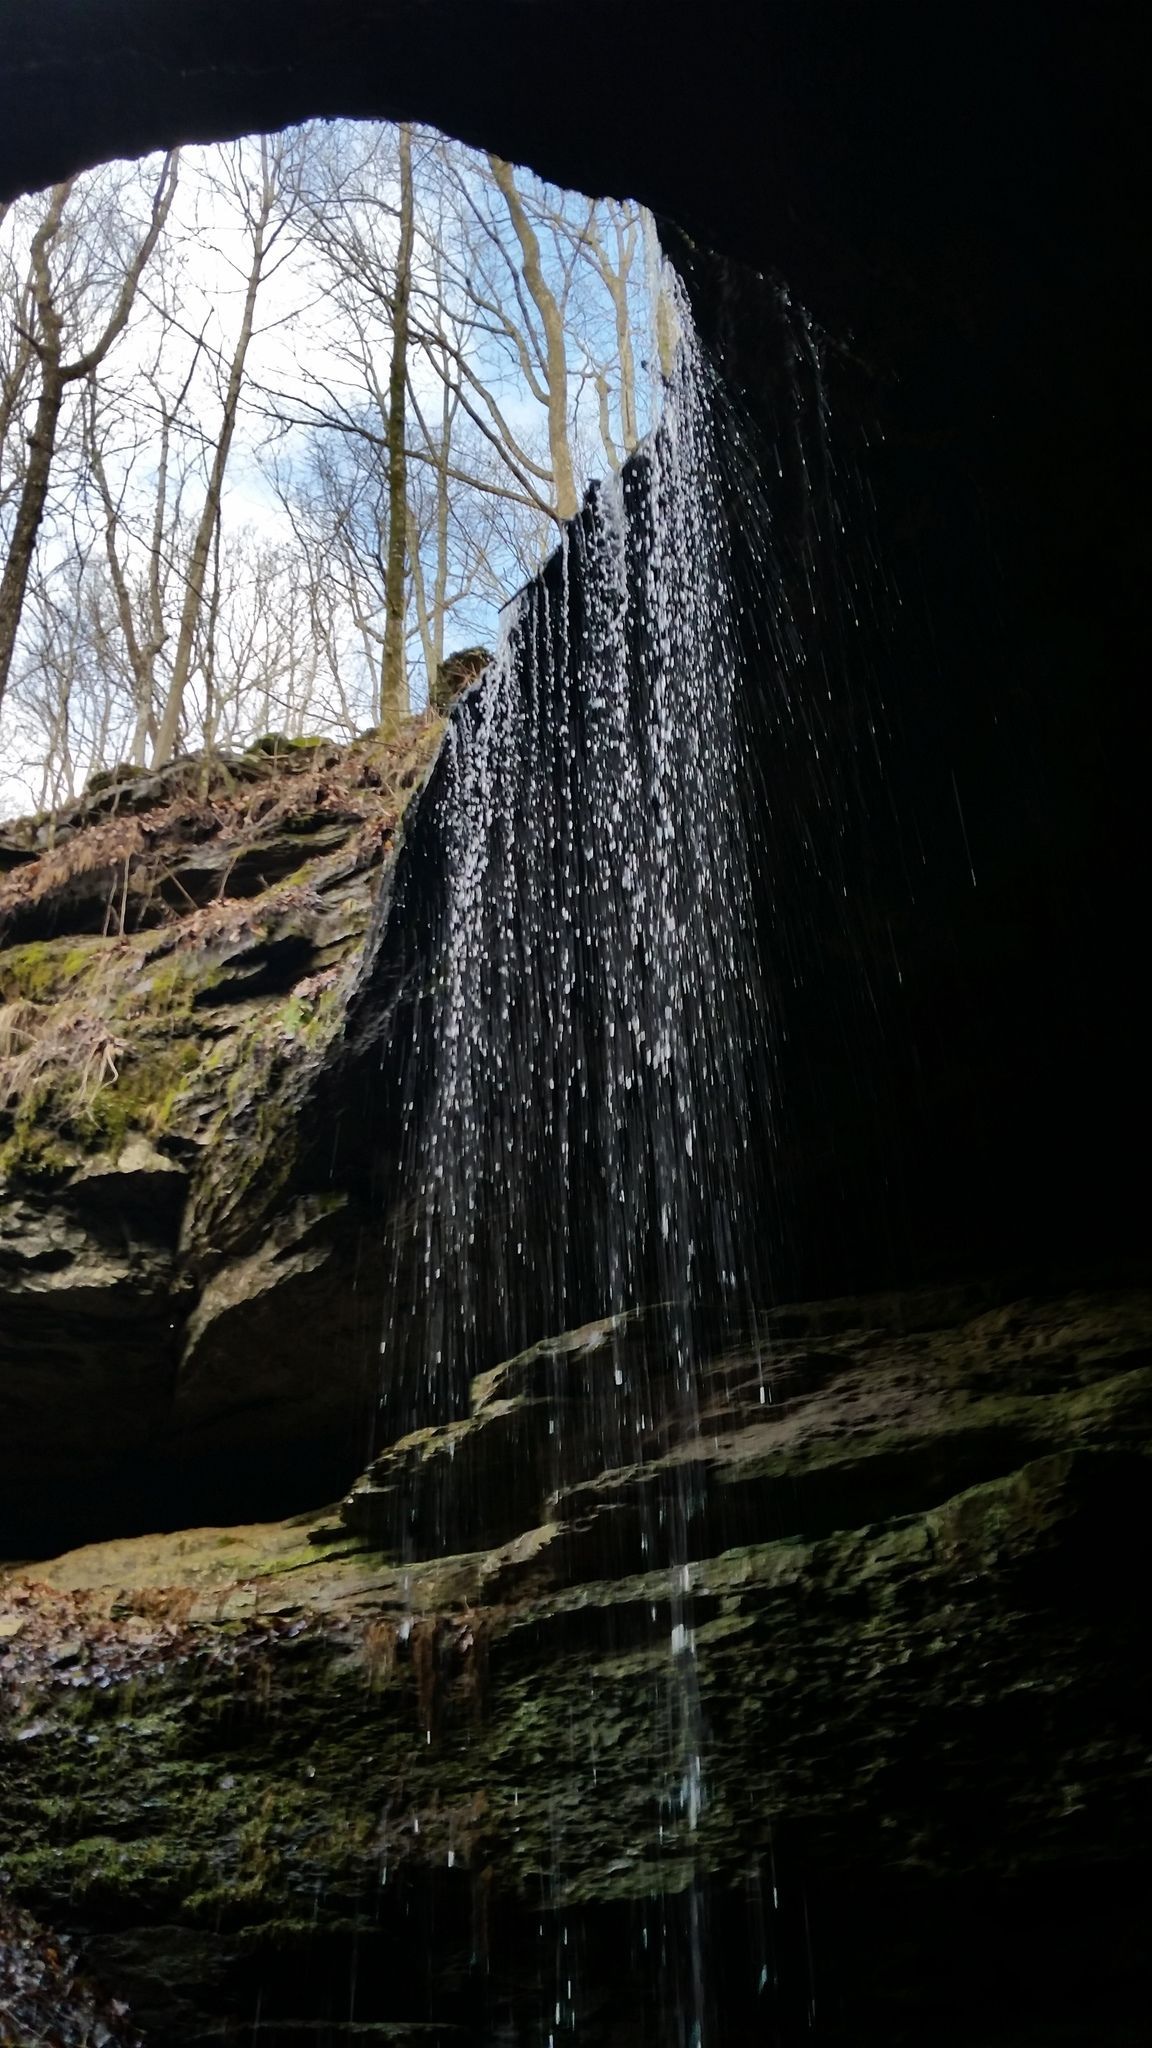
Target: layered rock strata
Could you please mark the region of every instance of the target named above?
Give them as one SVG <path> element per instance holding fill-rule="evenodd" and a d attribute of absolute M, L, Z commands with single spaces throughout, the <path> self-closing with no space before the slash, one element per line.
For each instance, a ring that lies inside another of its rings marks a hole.
<path fill-rule="evenodd" d="M 386 1450 L 336 1516 L 101 1545 L 9 1574 L 0 1594 L 0 1682 L 4 1691 L 0 1861 L 15 1898 L 85 1939 L 109 1986 L 161 2040 L 240 2038 L 263 1994 L 262 2039 L 297 2041 L 328 2021 L 291 1963 L 303 1941 L 317 1959 L 361 1942 L 365 1982 L 341 2026 L 450 2029 L 443 2038 L 540 2040 L 542 1980 L 517 1988 L 512 1958 L 528 1924 L 585 1943 L 588 2040 L 664 2039 L 619 1958 L 703 1898 L 722 1946 L 753 1891 L 763 1907 L 760 1962 L 802 1900 L 811 1902 L 832 1982 L 852 1914 L 889 1888 L 929 1897 L 937 1937 L 951 1886 L 1003 1898 L 1055 1880 L 1065 1892 L 1141 1881 L 1152 1809 L 1146 1603 L 1135 1562 L 1144 1529 L 1152 1426 L 1152 1298 L 1131 1291 L 995 1303 L 974 1293 L 850 1302 L 778 1312 L 708 1362 L 692 1424 L 672 1400 L 656 1320 L 638 1317 L 543 1344 L 476 1384 L 472 1417 Z M 585 1418 L 617 1413 L 616 1373 L 651 1405 L 631 1463 L 617 1466 Z M 689 1466 L 695 1510 L 663 1545 L 650 1500 L 675 1501 Z M 924 2014 L 871 2035 L 857 2013 L 857 2039 L 923 2039 Z M 682 1799 L 686 1744 L 699 1740 L 699 1812 Z M 591 1959 L 596 1927 L 613 1929 L 614 1989 Z M 684 1646 L 690 1640 L 695 1734 L 683 1716 Z M 862 1990 L 840 1986 L 845 2027 Z M 1127 2041 L 1102 2008 L 1100 2040 Z"/>
<path fill-rule="evenodd" d="M 155 774 L 118 771 L 61 812 L 3 828 L 0 892 L 0 1433 L 7 1471 L 0 1520 L 8 1548 L 156 1523 L 173 1485 L 190 1485 L 204 1513 L 235 1513 L 229 1460 L 249 1459 L 246 1512 L 265 1504 L 260 1459 L 292 1483 L 293 1446 L 309 1454 L 334 1435 L 341 1478 L 356 1468 L 350 1441 L 366 1356 L 363 1344 L 333 1345 L 334 1371 L 315 1375 L 316 1343 L 345 1331 L 359 1229 L 346 1195 L 318 1177 L 304 1194 L 288 1188 L 301 1130 L 300 1105 L 342 1019 L 375 904 L 387 896 L 402 811 L 440 741 L 441 720 L 428 719 L 389 748 L 370 735 L 349 747 L 270 738 L 234 760 L 183 761 Z"/>

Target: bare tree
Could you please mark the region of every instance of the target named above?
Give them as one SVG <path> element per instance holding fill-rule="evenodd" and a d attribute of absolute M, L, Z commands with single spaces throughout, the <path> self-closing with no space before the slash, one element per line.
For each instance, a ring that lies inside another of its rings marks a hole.
<path fill-rule="evenodd" d="M 177 163 L 102 171 L 0 213 L 0 560 L 6 554 L 5 750 L 41 760 L 45 801 L 73 791 L 95 766 L 166 761 L 180 745 L 235 746 L 256 731 L 397 729 L 426 671 L 429 702 L 450 649 L 491 639 L 492 612 L 536 570 L 594 471 L 622 466 L 645 426 L 635 335 L 642 316 L 644 215 L 629 203 L 584 200 L 422 130 L 336 126 L 183 158 L 176 200 Z M 237 522 L 242 497 L 266 489 L 255 473 L 257 430 L 267 437 L 259 460 L 280 501 L 272 530 Z M 291 317 L 299 373 L 276 331 Z M 290 261 L 288 299 L 266 287 Z"/>
<path fill-rule="evenodd" d="M 152 197 L 147 223 L 120 275 L 118 287 L 94 340 L 69 359 L 65 354 L 70 328 L 82 329 L 91 279 L 83 275 L 63 283 L 52 267 L 64 236 L 66 210 L 78 183 L 75 178 L 54 186 L 31 243 L 29 280 L 22 328 L 35 358 L 39 382 L 34 423 L 28 438 L 28 454 L 0 586 L 0 702 L 8 681 L 29 572 L 47 498 L 65 392 L 99 367 L 128 323 L 140 280 L 163 230 L 176 190 L 178 155 L 171 151 L 164 159 Z"/>
<path fill-rule="evenodd" d="M 260 138 L 258 144 L 258 174 L 251 182 L 246 175 L 244 145 L 238 145 L 232 160 L 232 189 L 243 212 L 249 240 L 249 257 L 239 326 L 225 372 L 219 423 L 210 459 L 205 495 L 185 568 L 185 581 L 170 682 L 155 737 L 154 760 L 158 765 L 170 760 L 180 732 L 187 688 L 192 673 L 213 551 L 219 535 L 223 489 L 244 383 L 246 363 L 254 332 L 258 294 L 271 271 L 274 251 L 292 217 L 293 197 L 286 182 L 291 150 L 287 138 Z"/>
<path fill-rule="evenodd" d="M 20 427 L 35 360 L 32 338 L 20 317 L 29 282 L 19 267 L 7 237 L 0 245 L 0 306 L 9 309 L 9 318 L 0 318 L 0 517 L 22 486 L 25 464 L 25 442 Z M 10 205 L 0 208 L 0 229 L 14 212 Z"/>
<path fill-rule="evenodd" d="M 313 150 L 306 199 L 311 248 L 326 263 L 341 332 L 331 338 L 331 353 L 346 364 L 354 380 L 350 396 L 324 386 L 322 399 L 301 398 L 302 415 L 310 422 L 335 427 L 348 446 L 340 458 L 316 450 L 305 467 L 304 489 L 295 491 L 294 519 L 314 544 L 324 529 L 341 570 L 363 656 L 376 674 L 375 717 L 389 733 L 410 713 L 407 648 L 409 510 L 407 409 L 413 264 L 416 235 L 413 130 L 405 123 L 397 131 L 373 130 L 366 138 L 339 131 L 322 138 Z"/>
<path fill-rule="evenodd" d="M 576 510 L 582 434 L 577 419 L 580 394 L 596 380 L 605 453 L 613 468 L 638 440 L 638 409 L 631 337 L 622 367 L 612 361 L 615 335 L 636 316 L 630 296 L 638 210 L 574 200 L 434 137 L 404 130 L 396 154 L 386 131 L 365 142 L 338 133 L 324 139 L 309 168 L 308 234 L 328 273 L 340 323 L 327 348 L 351 379 L 331 372 L 291 398 L 271 393 L 270 407 L 285 429 L 307 425 L 346 444 L 342 458 L 320 452 L 316 434 L 297 514 L 314 542 L 323 524 L 347 586 L 363 654 L 379 641 L 382 680 L 401 637 L 399 514 L 405 499 L 406 599 L 431 685 L 445 652 L 447 621 L 484 595 L 497 602 L 537 567 L 556 525 Z M 403 436 L 397 384 L 405 364 Z M 379 372 L 382 359 L 391 365 L 386 387 Z"/>
<path fill-rule="evenodd" d="M 440 205 L 436 234 L 439 257 L 437 293 L 424 299 L 419 341 L 438 375 L 458 391 L 461 411 L 499 457 L 508 489 L 558 523 L 573 515 L 578 507 L 571 440 L 570 383 L 563 329 L 578 258 L 569 246 L 552 244 L 553 263 L 546 270 L 540 239 L 510 166 L 491 156 L 482 167 L 473 155 L 438 140 L 430 152 L 431 166 L 449 203 Z M 504 395 L 526 393 L 546 423 L 543 447 L 516 422 Z"/>
<path fill-rule="evenodd" d="M 386 736 L 393 735 L 410 708 L 405 655 L 405 597 L 408 530 L 406 405 L 408 386 L 409 307 L 411 298 L 414 233 L 414 204 L 411 125 L 403 122 L 399 130 L 399 230 L 391 308 L 392 334 L 387 420 L 388 499 L 386 614 L 380 711 L 381 725 Z"/>
<path fill-rule="evenodd" d="M 358 724 L 329 701 L 322 706 L 324 653 L 322 636 L 315 634 L 312 594 L 300 572 L 299 552 L 294 546 L 270 541 L 250 527 L 231 532 L 227 548 L 216 550 L 208 608 L 214 615 L 201 658 L 211 682 L 202 699 L 202 737 L 206 748 L 230 748 L 243 743 L 254 733 L 274 732 L 297 736 L 308 730 L 310 722 L 322 714 L 349 738 Z"/>
<path fill-rule="evenodd" d="M 196 363 L 196 350 L 175 393 L 164 389 L 159 360 L 142 381 L 152 400 L 143 412 L 138 388 L 129 423 L 134 436 L 133 455 L 145 454 L 150 472 L 150 505 L 143 499 L 132 461 L 120 454 L 118 479 L 113 480 L 105 444 L 114 433 L 123 431 L 122 409 L 101 402 L 104 398 L 95 370 L 86 384 L 84 418 L 84 460 L 97 494 L 100 524 L 118 622 L 133 680 L 135 710 L 128 758 L 141 767 L 157 737 L 157 711 L 166 691 L 157 667 L 170 636 L 169 594 L 185 528 L 181 509 L 188 468 L 174 456 L 173 443 L 186 406 Z M 159 355 L 168 336 L 167 325 L 161 333 Z"/>
<path fill-rule="evenodd" d="M 582 458 L 580 417 L 585 386 L 595 389 L 601 447 L 613 470 L 639 445 L 640 417 L 633 333 L 643 287 L 636 261 L 643 213 L 631 203 L 583 200 L 516 173 L 504 160 L 490 155 L 482 171 L 472 154 L 440 141 L 433 156 L 454 199 L 454 222 L 440 224 L 441 286 L 421 340 L 442 377 L 457 384 L 471 424 L 489 441 L 521 495 L 559 525 L 577 511 Z M 539 451 L 517 422 L 504 392 L 529 394 L 545 421 L 545 449 Z M 446 333 L 448 311 L 464 339 Z"/>
<path fill-rule="evenodd" d="M 568 369 L 564 308 L 570 280 L 566 275 L 564 297 L 559 299 L 546 278 L 538 237 L 516 183 L 512 166 L 491 153 L 488 160 L 493 179 L 504 200 L 520 252 L 524 285 L 539 318 L 544 344 L 536 349 L 544 372 L 542 394 L 526 348 L 522 354 L 529 383 L 546 407 L 556 516 L 562 521 L 575 516 L 578 504 L 569 434 Z"/>
<path fill-rule="evenodd" d="M 119 759 L 132 708 L 131 680 L 120 661 L 113 595 L 91 537 L 78 535 L 47 574 L 35 563 L 27 585 L 22 633 L 22 665 L 10 702 L 29 757 L 38 765 L 33 797 L 39 809 L 51 809 L 76 795 L 92 769 Z"/>
<path fill-rule="evenodd" d="M 580 248 L 595 272 L 611 307 L 611 328 L 605 332 L 601 322 L 585 320 L 579 324 L 579 342 L 586 370 L 591 374 L 597 396 L 597 419 L 602 449 L 613 471 L 639 446 L 640 433 L 633 327 L 635 312 L 632 300 L 633 277 L 642 224 L 642 210 L 633 203 L 610 200 L 592 209 L 583 224 L 574 222 L 562 204 L 551 212 L 554 231 L 569 236 Z M 618 446 L 614 411 L 619 432 Z"/>

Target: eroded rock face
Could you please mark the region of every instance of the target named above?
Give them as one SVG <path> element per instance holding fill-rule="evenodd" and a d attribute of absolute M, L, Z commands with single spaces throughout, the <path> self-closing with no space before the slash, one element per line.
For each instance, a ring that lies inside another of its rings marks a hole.
<path fill-rule="evenodd" d="M 475 1381 L 470 1418 L 403 1439 L 381 1454 L 342 1505 L 342 1520 L 356 1534 L 426 1555 L 481 1543 L 490 1548 L 528 1522 L 568 1551 L 619 1569 L 669 1562 L 676 1541 L 704 1554 L 746 1529 L 809 1537 L 935 1507 L 967 1486 L 1001 1478 L 1064 1447 L 1142 1450 L 1152 1391 L 1152 1296 L 1069 1297 L 1054 1303 L 986 1307 L 975 1288 L 930 1296 L 876 1298 L 866 1327 L 856 1301 L 782 1310 L 764 1316 L 752 1338 L 729 1339 L 698 1375 L 695 1399 L 685 1404 L 655 1315 L 620 1317 L 542 1344 Z M 686 1535 L 660 1534 L 660 1510 L 682 1493 L 688 1501 Z"/>
<path fill-rule="evenodd" d="M 387 1450 L 338 1517 L 101 1545 L 10 1576 L 0 1592 L 0 1682 L 4 1693 L 0 1825 L 6 1883 L 57 1925 L 83 1930 L 110 1986 L 162 2040 L 239 2037 L 258 1994 L 274 2041 L 288 2043 L 336 2012 L 328 1962 L 358 1928 L 365 1970 L 342 2023 L 457 2025 L 471 2041 L 544 2041 L 547 1956 L 576 1943 L 573 2002 L 592 2039 L 669 2041 L 640 1936 L 685 1954 L 690 1904 L 704 1916 L 724 2040 L 810 2039 L 787 1980 L 759 2007 L 755 1980 L 773 1947 L 802 1958 L 805 1901 L 826 2001 L 821 2040 L 920 2042 L 935 2023 L 917 1976 L 943 1971 L 951 2041 L 985 2041 L 978 2011 L 963 2030 L 972 1965 L 938 1951 L 947 1916 L 966 1925 L 978 1897 L 1025 1943 L 1053 1872 L 1068 1896 L 1139 1888 L 1152 1809 L 1146 1607 L 1139 1569 L 1152 1439 L 1152 1300 L 1132 1293 L 996 1303 L 960 1295 L 849 1302 L 777 1313 L 746 1343 L 729 1342 L 702 1374 L 699 1430 L 685 1428 L 652 1319 L 568 1334 L 484 1377 L 469 1421 Z M 604 1416 L 594 1379 L 619 1368 L 655 1407 L 644 1459 L 615 1469 L 583 1424 L 557 1444 L 535 1413 L 543 1395 Z M 687 1464 L 700 1510 L 663 1543 L 645 1494 L 671 1499 Z M 682 1797 L 690 1677 L 704 1790 L 694 1826 Z M 1126 1992 L 1096 1998 L 1093 2040 L 1128 2042 Z M 1005 2042 L 1088 2038 L 1048 2032 L 1044 1990 Z M 887 1981 L 881 1901 L 905 1942 L 898 1987 Z M 435 1516 L 422 1516 L 423 1478 L 442 1468 Z M 528 1985 L 513 1963 L 527 1938 L 541 1964 Z M 403 1557 L 387 1496 L 404 1481 Z M 309 1991 L 292 1962 L 304 1939 L 315 1962 Z"/>
<path fill-rule="evenodd" d="M 298 1483 L 292 1460 L 336 1443 L 334 1488 L 355 1468 L 366 1355 L 349 1302 L 361 1228 L 353 1203 L 319 1174 L 305 1195 L 288 1188 L 301 1132 L 301 1104 L 342 1017 L 374 905 L 394 859 L 399 815 L 439 743 L 440 721 L 417 722 L 395 747 L 269 742 L 232 761 L 182 761 L 153 775 L 119 770 L 62 813 L 4 828 L 9 867 L 0 888 L 0 1432 L 6 1465 L 0 1544 L 19 1554 L 72 1535 L 179 1520 L 181 1487 L 210 1512 L 249 1512 L 263 1501 L 261 1471 L 286 1505 Z M 331 1369 L 317 1374 L 316 1353 L 331 1340 Z M 255 1490 L 236 1503 L 246 1464 Z"/>

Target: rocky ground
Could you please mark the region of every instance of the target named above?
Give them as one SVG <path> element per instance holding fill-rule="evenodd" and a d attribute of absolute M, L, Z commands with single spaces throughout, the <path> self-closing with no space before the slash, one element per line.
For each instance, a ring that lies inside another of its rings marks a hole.
<path fill-rule="evenodd" d="M 292 1521 L 109 1542 L 8 1572 L 0 1592 L 0 1861 L 8 1895 L 77 1942 L 105 1989 L 154 2040 L 542 2040 L 552 1958 L 571 1940 L 583 1956 L 571 1993 L 580 2041 L 663 2041 L 657 1994 L 700 1911 L 732 1948 L 726 2042 L 766 2038 L 749 1971 L 816 1943 L 825 2040 L 1134 2044 L 1143 1984 L 1088 2009 L 1033 1984 L 1015 2030 L 990 2028 L 959 1955 L 916 1959 L 916 1901 L 930 1900 L 934 1942 L 980 1898 L 1013 1921 L 1017 1977 L 1024 1968 L 1019 1899 L 1062 1925 L 1069 1901 L 1141 1896 L 1152 1801 L 1147 1605 L 1141 1564 L 1152 1428 L 1152 1296 L 1131 1290 L 1003 1301 L 978 1291 L 778 1310 L 742 1339 L 716 1337 L 693 1417 L 671 1396 L 659 1319 L 639 1316 L 542 1345 L 476 1382 L 471 1418 L 390 1446 L 338 1509 Z M 893 1888 L 906 1953 L 893 2006 L 874 1949 L 846 1964 L 852 1931 Z M 778 2040 L 806 2038 L 803 1994 L 771 1965 Z M 647 1979 L 643 1956 L 664 1942 L 665 1967 Z M 816 1931 L 785 1938 L 802 1905 Z M 1021 1991 L 1006 1964 L 1004 2011 Z"/>

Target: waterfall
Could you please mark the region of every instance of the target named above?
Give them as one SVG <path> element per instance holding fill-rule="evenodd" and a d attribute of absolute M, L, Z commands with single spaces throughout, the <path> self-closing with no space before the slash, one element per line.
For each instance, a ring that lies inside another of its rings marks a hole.
<path fill-rule="evenodd" d="M 583 1385 L 575 1422 L 557 1359 L 547 1483 L 581 1477 L 566 1438 L 593 1439 L 596 1468 L 641 1464 L 655 1427 L 674 1412 L 681 1435 L 695 1430 L 695 1368 L 701 1328 L 749 1318 L 755 1288 L 746 1257 L 756 1227 L 754 1133 L 762 1138 L 766 1017 L 753 942 L 739 702 L 742 667 L 732 575 L 732 521 L 747 516 L 718 454 L 716 384 L 695 337 L 682 289 L 667 273 L 679 343 L 658 429 L 622 473 L 592 492 L 545 574 L 510 606 L 498 655 L 451 721 L 437 802 L 444 883 L 426 999 L 414 1012 L 406 1122 L 417 1316 L 424 1344 L 404 1342 L 385 1383 L 394 1437 L 421 1418 L 465 1412 L 469 1382 L 483 1364 L 597 1317 L 599 1368 Z M 671 1495 L 643 1508 L 642 1550 L 669 1571 L 667 1755 L 653 1759 L 654 1782 L 663 1783 L 667 1840 L 689 1858 L 707 1792 L 688 1565 L 695 1500 L 688 1462 Z M 681 1940 L 689 1961 L 677 2025 L 694 2048 L 705 2038 L 702 1899 L 690 1885 Z M 627 1312 L 644 1303 L 653 1326 L 642 1355 L 625 1342 Z M 410 1502 L 410 1527 L 428 1520 L 428 1502 Z M 452 1523 L 450 1483 L 435 1519 Z"/>
<path fill-rule="evenodd" d="M 690 2048 L 715 2040 L 702 1838 L 709 1825 L 707 1713 L 699 1688 L 692 1565 L 711 1543 L 697 1371 L 739 1333 L 746 1366 L 775 1253 L 776 994 L 797 954 L 776 914 L 797 867 L 818 875 L 828 842 L 775 817 L 763 765 L 777 747 L 810 810 L 841 819 L 821 740 L 829 705 L 828 625 L 845 593 L 834 537 L 842 529 L 816 337 L 782 290 L 772 300 L 781 370 L 771 445 L 756 440 L 696 337 L 680 282 L 665 274 L 679 341 L 658 427 L 617 477 L 593 489 L 543 573 L 508 607 L 497 657 L 456 706 L 434 776 L 418 803 L 372 967 L 390 1022 L 381 1075 L 401 1073 L 402 1158 L 392 1160 L 393 1304 L 382 1346 L 380 1458 L 345 1504 L 347 1522 L 414 1560 L 502 1542 L 540 1517 L 563 1529 L 584 1479 L 619 1481 L 603 1571 L 648 1574 L 668 1646 L 652 1711 L 656 1878 L 640 1924 L 644 1953 L 662 1959 L 666 2039 Z M 432 1433 L 445 1455 L 425 1456 L 424 1426 L 467 1416 L 476 1375 L 529 1350 L 522 1438 L 515 1417 L 492 1467 L 456 1466 L 453 1428 Z M 577 2030 L 570 1969 L 557 1955 L 558 1984 L 546 2048 Z M 556 1831 L 552 1882 L 562 1903 L 566 1844 Z M 505 1492 L 495 1517 L 476 1492 Z"/>
<path fill-rule="evenodd" d="M 715 379 L 696 342 L 681 288 L 669 272 L 681 339 L 658 430 L 622 473 L 592 492 L 545 574 L 509 607 L 499 653 L 451 723 L 439 802 L 446 887 L 428 1001 L 413 1021 L 407 1174 L 427 1335 L 419 1365 L 435 1392 L 431 1413 L 458 1411 L 477 1366 L 590 1318 L 616 1315 L 641 1302 L 666 1304 L 689 1396 L 693 1314 L 747 1302 L 746 1248 L 754 1231 L 752 1133 L 763 1135 L 763 1100 L 748 1104 L 753 1072 L 763 1096 L 765 1013 L 752 940 L 738 707 L 741 667 L 730 573 L 731 525 L 747 508 L 733 502 L 716 446 Z M 400 1396 L 422 1406 L 419 1386 Z"/>

